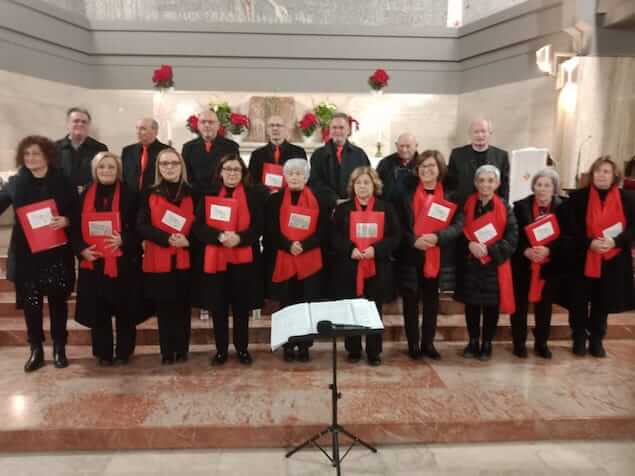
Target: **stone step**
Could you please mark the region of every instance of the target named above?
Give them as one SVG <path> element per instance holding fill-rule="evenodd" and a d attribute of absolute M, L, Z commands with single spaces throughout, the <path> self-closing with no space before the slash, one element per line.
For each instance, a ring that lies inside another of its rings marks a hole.
<path fill-rule="evenodd" d="M 465 342 L 467 338 L 467 331 L 463 315 L 445 315 L 439 317 L 436 341 Z M 0 318 L 0 346 L 27 346 L 27 335 L 23 318 Z M 635 340 L 635 313 L 610 316 L 607 339 L 614 340 Z M 191 341 L 193 345 L 214 345 L 212 321 L 193 318 Z M 384 320 L 384 341 L 389 342 L 406 342 L 402 317 L 398 315 L 385 315 Z M 265 318 L 250 320 L 250 344 L 269 344 L 271 319 Z M 137 345 L 158 345 L 158 332 L 156 319 L 152 318 L 137 327 Z M 72 320 L 68 320 L 69 345 L 89 346 L 91 342 L 90 330 Z M 567 315 L 557 314 L 552 317 L 551 341 L 567 341 L 571 338 Z M 511 328 L 508 316 L 501 316 L 495 341 L 511 341 Z M 46 338 L 50 339 L 48 318 L 44 323 Z M 530 315 L 530 324 L 533 324 L 533 319 Z"/>

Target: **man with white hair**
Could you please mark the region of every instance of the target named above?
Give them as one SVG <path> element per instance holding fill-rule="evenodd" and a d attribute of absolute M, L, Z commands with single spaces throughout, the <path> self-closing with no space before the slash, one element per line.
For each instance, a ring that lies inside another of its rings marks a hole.
<path fill-rule="evenodd" d="M 453 149 L 449 159 L 448 172 L 446 179 L 446 189 L 456 193 L 457 202 L 462 205 L 470 194 L 474 192 L 474 174 L 479 167 L 486 164 L 495 166 L 500 172 L 501 178 L 497 194 L 507 201 L 509 197 L 509 176 L 510 170 L 508 152 L 499 148 L 490 145 L 490 139 L 492 132 L 491 121 L 484 119 L 477 119 L 471 122 L 469 130 L 471 143 L 467 145 Z"/>
<path fill-rule="evenodd" d="M 124 147 L 121 155 L 123 167 L 123 181 L 131 190 L 138 191 L 142 191 L 146 190 L 153 185 L 155 178 L 156 158 L 160 151 L 169 147 L 157 139 L 159 126 L 157 121 L 152 118 L 144 118 L 137 121 L 136 126 L 136 131 L 138 142 Z"/>
<path fill-rule="evenodd" d="M 418 153 L 417 148 L 418 146 L 416 138 L 411 133 L 402 133 L 397 139 L 395 144 L 397 151 L 383 158 L 379 163 L 377 167 L 377 171 L 383 183 L 383 195 L 384 199 L 393 200 L 393 194 L 396 185 L 402 176 L 409 174 L 413 171 Z"/>

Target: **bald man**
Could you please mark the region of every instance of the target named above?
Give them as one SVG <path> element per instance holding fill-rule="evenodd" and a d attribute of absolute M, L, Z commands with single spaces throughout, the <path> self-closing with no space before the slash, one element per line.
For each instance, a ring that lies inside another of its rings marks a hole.
<path fill-rule="evenodd" d="M 200 196 L 203 191 L 211 186 L 215 180 L 218 163 L 223 156 L 232 153 L 239 154 L 239 147 L 237 143 L 218 135 L 220 123 L 215 111 L 205 110 L 198 115 L 198 123 L 199 137 L 184 144 L 182 150 L 182 155 L 186 163 L 190 183 L 193 187 L 196 196 Z"/>
<path fill-rule="evenodd" d="M 395 191 L 396 185 L 402 177 L 411 173 L 415 165 L 416 158 L 418 154 L 417 150 L 418 146 L 416 138 L 411 133 L 403 133 L 398 138 L 395 144 L 396 148 L 396 152 L 385 157 L 380 161 L 377 167 L 377 171 L 383 183 L 383 197 L 388 200 L 393 200 Z"/>
<path fill-rule="evenodd" d="M 156 158 L 160 151 L 169 147 L 157 139 L 159 128 L 157 121 L 152 118 L 144 118 L 137 121 L 136 125 L 137 143 L 129 145 L 123 148 L 121 155 L 123 167 L 123 181 L 131 190 L 138 191 L 144 191 L 153 185 L 155 178 Z"/>
<path fill-rule="evenodd" d="M 509 177 L 510 169 L 508 152 L 499 148 L 490 145 L 490 139 L 493 132 L 491 122 L 485 119 L 476 119 L 470 124 L 469 131 L 471 143 L 462 147 L 455 148 L 450 156 L 445 186 L 447 190 L 456 192 L 456 201 L 462 206 L 468 196 L 475 191 L 474 184 L 474 174 L 477 168 L 486 164 L 493 165 L 498 168 L 501 174 L 501 183 L 497 193 L 507 201 L 509 197 Z"/>

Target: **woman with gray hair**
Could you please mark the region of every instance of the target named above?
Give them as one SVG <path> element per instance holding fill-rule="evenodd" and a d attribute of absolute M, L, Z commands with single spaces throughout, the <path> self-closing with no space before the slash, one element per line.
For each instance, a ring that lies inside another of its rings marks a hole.
<path fill-rule="evenodd" d="M 464 358 L 479 358 L 483 361 L 490 360 L 492 352 L 492 341 L 495 335 L 500 312 L 513 313 L 515 309 L 510 259 L 516 247 L 518 238 L 518 227 L 511 207 L 495 193 L 500 184 L 500 171 L 492 165 L 483 165 L 476 170 L 474 181 L 477 191 L 468 197 L 463 209 L 464 219 L 464 232 L 458 243 L 458 252 L 464 256 L 458 255 L 457 264 L 457 281 L 455 298 L 465 304 L 465 315 L 470 341 L 463 351 Z M 478 342 L 481 335 L 481 314 L 483 315 L 482 336 L 482 343 Z"/>
<path fill-rule="evenodd" d="M 269 282 L 270 296 L 279 302 L 281 307 L 318 300 L 324 297 L 324 286 L 322 245 L 328 234 L 328 213 L 311 189 L 306 184 L 309 177 L 309 166 L 305 159 L 293 158 L 284 163 L 283 170 L 285 184 L 282 190 L 271 195 L 266 204 L 266 213 L 265 236 L 268 249 L 264 252 L 269 258 L 267 264 L 267 278 Z M 309 360 L 309 348 L 313 342 L 312 338 L 292 344 L 288 343 L 284 345 L 284 360 L 288 362 L 296 359 L 305 362 Z M 297 345 L 298 350 L 297 355 L 294 350 Z"/>
<path fill-rule="evenodd" d="M 512 258 L 516 311 L 511 317 L 513 344 L 513 354 L 520 358 L 526 358 L 527 321 L 528 307 L 531 301 L 534 305 L 535 324 L 534 329 L 534 352 L 542 358 L 550 359 L 552 354 L 547 344 L 549 338 L 553 304 L 557 289 L 562 268 L 561 257 L 561 241 L 559 237 L 559 216 L 563 200 L 559 197 L 560 183 L 558 173 L 552 168 L 544 168 L 536 173 L 531 179 L 531 189 L 533 193 L 521 200 L 515 202 L 513 207 L 519 229 L 525 230 L 519 234 L 518 247 Z"/>

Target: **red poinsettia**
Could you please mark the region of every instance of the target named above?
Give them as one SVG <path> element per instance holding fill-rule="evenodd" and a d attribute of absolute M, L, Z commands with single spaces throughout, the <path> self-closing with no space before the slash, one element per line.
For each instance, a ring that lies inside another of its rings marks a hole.
<path fill-rule="evenodd" d="M 302 133 L 306 137 L 310 137 L 318 127 L 318 121 L 316 115 L 307 111 L 303 117 L 298 123 L 298 127 Z"/>
<path fill-rule="evenodd" d="M 383 69 L 377 69 L 368 79 L 368 83 L 371 87 L 373 89 L 378 91 L 387 86 L 390 78 L 386 71 Z"/>
<path fill-rule="evenodd" d="M 173 76 L 173 71 L 171 65 L 161 65 L 161 67 L 154 70 L 152 78 L 155 87 L 162 89 L 171 87 L 174 85 Z"/>
<path fill-rule="evenodd" d="M 191 132 L 194 133 L 198 133 L 198 116 L 196 115 L 192 115 L 187 118 L 186 124 L 186 128 Z"/>
<path fill-rule="evenodd" d="M 241 134 L 245 129 L 249 129 L 250 123 L 248 116 L 243 114 L 235 113 L 230 113 L 230 121 L 229 129 L 232 134 Z"/>
<path fill-rule="evenodd" d="M 355 132 L 359 130 L 359 121 L 356 120 L 353 116 L 349 116 L 348 120 L 349 122 L 349 127 L 352 132 L 354 128 Z"/>

